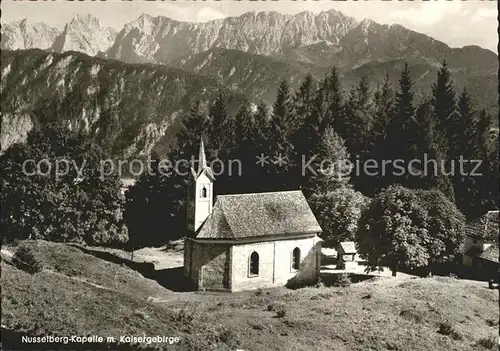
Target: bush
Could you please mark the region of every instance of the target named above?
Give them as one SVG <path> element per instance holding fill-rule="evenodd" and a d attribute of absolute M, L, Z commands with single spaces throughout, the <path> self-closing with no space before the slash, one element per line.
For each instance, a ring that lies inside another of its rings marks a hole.
<path fill-rule="evenodd" d="M 13 257 L 12 262 L 16 267 L 25 271 L 32 274 L 42 271 L 43 265 L 41 257 L 37 256 L 35 251 L 27 246 L 22 244 L 16 251 Z"/>
<path fill-rule="evenodd" d="M 286 310 L 284 305 L 279 304 L 269 304 L 267 307 L 267 311 L 272 311 L 276 312 L 277 317 L 280 318 L 284 317 L 286 314 Z"/>
<path fill-rule="evenodd" d="M 321 280 L 321 276 L 320 279 L 319 277 L 315 285 L 315 288 L 324 288 L 325 286 L 325 285 L 322 279 Z"/>
<path fill-rule="evenodd" d="M 347 287 L 351 285 L 351 280 L 348 274 L 346 273 L 342 273 L 338 275 L 337 276 L 333 284 L 333 286 L 340 287 Z"/>
<path fill-rule="evenodd" d="M 185 325 L 187 324 L 191 324 L 195 317 L 194 313 L 189 311 L 188 310 L 187 308 L 183 308 L 178 311 L 172 316 L 172 320 L 173 320 L 180 323 Z"/>
<path fill-rule="evenodd" d="M 279 318 L 283 318 L 286 314 L 286 310 L 284 306 L 280 305 L 275 308 L 276 316 Z"/>
<path fill-rule="evenodd" d="M 456 331 L 454 329 L 450 323 L 448 322 L 442 322 L 439 324 L 439 328 L 438 333 L 443 335 L 450 336 L 455 340 L 461 340 L 462 338 L 462 336 Z"/>

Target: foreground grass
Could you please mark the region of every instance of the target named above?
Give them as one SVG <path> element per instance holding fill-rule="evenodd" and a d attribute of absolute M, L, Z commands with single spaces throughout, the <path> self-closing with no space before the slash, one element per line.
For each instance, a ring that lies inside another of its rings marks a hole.
<path fill-rule="evenodd" d="M 220 293 L 174 293 L 128 268 L 99 259 L 68 246 L 42 242 L 31 242 L 44 264 L 45 270 L 31 275 L 2 261 L 2 324 L 9 329 L 29 332 L 36 335 L 87 335 L 116 336 L 123 335 L 148 336 L 163 335 L 178 336 L 182 342 L 168 349 L 185 350 L 234 350 L 238 348 L 246 350 L 481 350 L 493 349 L 498 328 L 498 293 L 480 286 L 449 278 L 437 278 L 397 280 L 386 278 L 358 283 L 345 288 L 323 287 L 294 290 L 278 289 L 230 294 Z"/>

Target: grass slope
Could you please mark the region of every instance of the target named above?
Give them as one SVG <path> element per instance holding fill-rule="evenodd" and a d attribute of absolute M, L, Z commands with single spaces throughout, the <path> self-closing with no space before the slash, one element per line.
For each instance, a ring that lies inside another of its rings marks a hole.
<path fill-rule="evenodd" d="M 479 350 L 493 349 L 498 328 L 498 293 L 478 284 L 447 278 L 405 279 L 381 279 L 362 282 L 345 288 L 329 287 L 312 287 L 296 290 L 278 289 L 230 294 L 218 293 L 174 293 L 143 277 L 131 269 L 96 258 L 72 247 L 44 242 L 29 242 L 46 269 L 32 275 L 2 261 L 2 326 L 11 330 L 28 330 L 31 334 L 120 336 L 124 335 L 147 336 L 162 335 L 179 336 L 180 343 L 168 349 L 183 350 L 234 350 L 238 348 L 246 350 Z"/>

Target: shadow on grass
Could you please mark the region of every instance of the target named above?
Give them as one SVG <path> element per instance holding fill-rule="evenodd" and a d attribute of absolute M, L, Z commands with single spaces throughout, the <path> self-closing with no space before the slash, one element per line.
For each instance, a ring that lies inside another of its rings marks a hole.
<path fill-rule="evenodd" d="M 106 261 L 126 266 L 138 272 L 146 278 L 157 281 L 160 285 L 169 290 L 176 292 L 183 292 L 194 291 L 192 286 L 183 274 L 183 266 L 159 270 L 156 270 L 154 264 L 150 262 L 135 262 L 130 260 L 105 251 L 94 250 L 80 246 L 75 246 L 84 252 Z"/>
<path fill-rule="evenodd" d="M 167 289 L 177 292 L 186 292 L 195 290 L 183 273 L 183 267 L 174 267 L 176 268 L 171 268 L 160 270 L 155 271 L 156 278 L 151 278 L 154 279 L 161 285 Z"/>
<path fill-rule="evenodd" d="M 333 286 L 337 286 L 337 285 L 339 281 L 339 277 L 343 276 L 347 276 L 349 279 L 351 283 L 356 283 L 372 279 L 376 277 L 375 275 L 360 274 L 352 273 L 329 273 L 325 274 L 320 274 L 320 278 L 322 283 L 327 287 Z"/>

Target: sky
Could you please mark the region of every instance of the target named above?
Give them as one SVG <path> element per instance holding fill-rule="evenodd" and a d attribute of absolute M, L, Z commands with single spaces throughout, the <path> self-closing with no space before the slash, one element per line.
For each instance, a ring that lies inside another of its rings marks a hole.
<path fill-rule="evenodd" d="M 498 39 L 497 2 L 472 0 L 466 1 L 448 1 L 442 0 L 432 1 L 311 1 L 183 1 L 146 1 L 142 0 L 130 1 L 96 1 L 70 2 L 61 0 L 51 1 L 26 1 L 4 0 L 1 2 L 2 16 L 1 21 L 4 23 L 25 18 L 36 22 L 41 21 L 61 29 L 77 14 L 90 14 L 100 19 L 104 25 L 120 30 L 124 24 L 133 20 L 145 13 L 155 16 L 165 16 L 181 21 L 202 22 L 232 16 L 237 16 L 250 11 L 276 11 L 282 13 L 294 14 L 304 11 L 319 12 L 334 9 L 359 20 L 368 18 L 382 24 L 400 24 L 415 31 L 426 34 L 453 47 L 461 47 L 467 45 L 477 45 L 497 52 Z"/>

